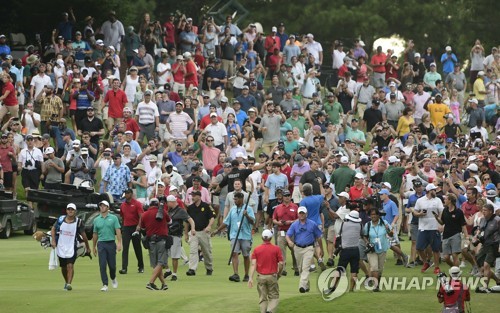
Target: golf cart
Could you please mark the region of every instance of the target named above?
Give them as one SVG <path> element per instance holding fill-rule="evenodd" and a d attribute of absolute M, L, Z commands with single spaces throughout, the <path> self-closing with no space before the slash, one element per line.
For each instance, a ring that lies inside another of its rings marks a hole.
<path fill-rule="evenodd" d="M 7 239 L 11 236 L 13 231 L 23 230 L 26 235 L 31 235 L 36 231 L 37 227 L 34 211 L 25 203 L 20 201 L 14 200 L 11 192 L 7 192 L 3 190 L 0 190 L 0 238 Z"/>
<path fill-rule="evenodd" d="M 50 228 L 59 216 L 66 214 L 66 207 L 68 203 L 74 203 L 77 208 L 77 214 L 85 223 L 93 213 L 98 213 L 98 205 L 100 201 L 105 200 L 109 202 L 112 210 L 117 205 L 119 209 L 119 204 L 113 202 L 113 198 L 110 194 L 106 193 L 101 194 L 95 193 L 93 188 L 82 186 L 76 186 L 69 184 L 61 184 L 61 190 L 49 190 L 45 189 L 39 190 L 29 190 L 27 193 L 27 200 L 37 203 L 37 221 L 40 227 Z"/>

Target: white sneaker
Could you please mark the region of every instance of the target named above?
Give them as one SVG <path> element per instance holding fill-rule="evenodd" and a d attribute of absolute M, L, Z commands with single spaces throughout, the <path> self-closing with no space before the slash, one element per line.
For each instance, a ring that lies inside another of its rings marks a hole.
<path fill-rule="evenodd" d="M 104 292 L 108 291 L 108 286 L 107 285 L 103 285 L 103 287 L 99 290 Z"/>
<path fill-rule="evenodd" d="M 461 268 L 465 268 L 466 267 L 466 263 L 463 261 L 461 262 L 459 267 Z"/>
<path fill-rule="evenodd" d="M 114 289 L 118 288 L 118 282 L 116 278 L 112 280 L 112 285 Z"/>

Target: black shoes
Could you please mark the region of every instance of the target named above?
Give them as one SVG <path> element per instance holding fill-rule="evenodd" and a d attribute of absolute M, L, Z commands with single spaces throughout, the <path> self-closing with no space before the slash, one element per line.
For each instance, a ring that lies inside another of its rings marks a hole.
<path fill-rule="evenodd" d="M 206 273 L 207 276 L 212 276 L 213 270 L 208 270 L 207 268 Z"/>
<path fill-rule="evenodd" d="M 333 258 L 329 258 L 326 264 L 327 266 L 332 267 L 335 265 L 335 260 L 334 262 Z"/>
<path fill-rule="evenodd" d="M 148 283 L 146 286 L 147 289 L 152 290 L 159 290 L 159 288 L 153 283 Z"/>
<path fill-rule="evenodd" d="M 228 280 L 235 282 L 240 282 L 240 278 L 238 274 L 234 274 L 228 278 L 230 279 Z"/>
<path fill-rule="evenodd" d="M 249 276 L 247 275 L 245 275 L 243 279 L 243 282 L 248 282 L 249 280 Z"/>
<path fill-rule="evenodd" d="M 196 272 L 194 270 L 190 269 L 186 272 L 187 277 L 188 276 L 195 276 L 196 274 Z"/>
<path fill-rule="evenodd" d="M 171 278 L 171 281 L 177 281 L 177 275 L 173 275 Z"/>
<path fill-rule="evenodd" d="M 127 269 L 122 269 L 118 271 L 120 272 L 118 273 L 123 274 L 127 274 Z"/>
<path fill-rule="evenodd" d="M 301 287 L 300 286 L 299 291 L 300 293 L 304 293 L 309 292 L 309 289 L 308 289 Z"/>
<path fill-rule="evenodd" d="M 144 269 L 143 268 L 139 268 L 138 271 L 138 273 L 144 273 Z"/>
<path fill-rule="evenodd" d="M 284 270 L 281 272 L 281 276 L 287 276 L 287 272 L 288 271 Z"/>
<path fill-rule="evenodd" d="M 297 270 L 295 271 L 294 272 L 294 276 L 300 276 L 300 272 Z"/>
<path fill-rule="evenodd" d="M 172 275 L 172 271 L 168 270 L 170 271 L 166 271 L 163 276 L 165 277 L 163 278 L 166 278 L 171 275 Z"/>

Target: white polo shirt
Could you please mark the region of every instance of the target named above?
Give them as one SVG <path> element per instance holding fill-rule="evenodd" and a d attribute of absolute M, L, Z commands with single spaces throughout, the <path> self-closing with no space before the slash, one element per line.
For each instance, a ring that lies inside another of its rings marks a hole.
<path fill-rule="evenodd" d="M 227 136 L 227 130 L 223 123 L 219 122 L 217 122 L 217 124 L 210 123 L 205 129 L 206 132 L 211 132 L 209 133 L 214 139 L 214 146 L 218 146 L 224 143 L 224 136 Z"/>
<path fill-rule="evenodd" d="M 427 195 L 417 200 L 415 205 L 414 210 L 418 212 L 425 210 L 427 210 L 426 216 L 419 217 L 418 224 L 418 228 L 420 231 L 427 230 L 438 230 L 438 223 L 432 212 L 438 212 L 438 216 L 443 211 L 444 207 L 441 199 L 437 197 L 429 199 Z"/>

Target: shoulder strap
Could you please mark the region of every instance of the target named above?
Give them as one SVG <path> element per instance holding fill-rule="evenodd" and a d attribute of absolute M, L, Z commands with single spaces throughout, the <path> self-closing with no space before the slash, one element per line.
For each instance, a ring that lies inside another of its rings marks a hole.
<path fill-rule="evenodd" d="M 60 230 L 60 228 L 65 219 L 66 215 L 63 215 L 59 217 L 57 221 L 56 228 L 56 232 L 57 234 Z"/>

